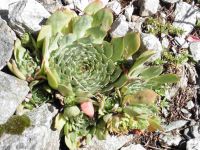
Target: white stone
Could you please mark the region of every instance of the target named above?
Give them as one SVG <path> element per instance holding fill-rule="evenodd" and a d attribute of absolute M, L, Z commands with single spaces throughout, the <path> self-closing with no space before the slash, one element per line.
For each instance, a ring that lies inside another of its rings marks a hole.
<path fill-rule="evenodd" d="M 140 15 L 143 16 L 150 16 L 157 13 L 159 6 L 159 0 L 141 0 L 140 3 Z"/>
<path fill-rule="evenodd" d="M 167 143 L 167 145 L 173 146 L 171 145 L 175 146 L 178 146 L 180 142 L 182 139 L 180 135 L 173 135 L 171 133 L 167 134 L 160 138 L 166 143 Z"/>
<path fill-rule="evenodd" d="M 185 120 L 176 120 L 178 121 L 169 122 L 171 123 L 167 125 L 163 125 L 163 127 L 166 133 L 167 132 L 172 131 L 172 130 L 180 128 L 184 126 L 189 122 Z"/>
<path fill-rule="evenodd" d="M 131 21 L 132 17 L 132 16 L 134 9 L 133 5 L 131 4 L 132 5 L 128 5 L 125 9 L 124 15 L 125 15 L 128 21 Z"/>
<path fill-rule="evenodd" d="M 73 0 L 74 6 L 76 7 L 81 11 L 83 11 L 85 9 L 87 5 L 91 3 L 91 0 Z"/>
<path fill-rule="evenodd" d="M 112 37 L 121 37 L 125 35 L 129 30 L 129 25 L 124 16 L 121 16 L 115 20 L 111 28 L 111 32 L 110 33 Z"/>
<path fill-rule="evenodd" d="M 163 48 L 164 48 L 168 49 L 169 45 L 169 40 L 165 37 L 162 39 L 162 43 L 161 41 Z"/>
<path fill-rule="evenodd" d="M 200 139 L 200 138 L 194 138 L 196 139 L 191 139 L 188 141 L 187 142 L 186 146 L 186 150 L 200 150 L 200 141 L 199 143 Z"/>
<path fill-rule="evenodd" d="M 192 102 L 191 100 L 187 102 L 186 108 L 188 109 L 192 109 L 194 106 L 193 100 Z"/>
<path fill-rule="evenodd" d="M 21 0 L 1 0 L 0 5 L 0 10 L 8 10 L 9 6 L 9 4 L 11 4 L 19 1 Z"/>
<path fill-rule="evenodd" d="M 40 24 L 43 20 L 44 19 L 49 17 L 50 15 L 49 13 L 41 4 L 34 0 L 21 0 L 21 1 L 14 3 L 10 4 L 9 7 L 9 15 L 10 25 L 11 25 L 13 30 L 14 30 L 20 35 L 22 35 L 25 31 L 36 32 L 40 30 L 41 29 L 41 25 Z"/>
<path fill-rule="evenodd" d="M 179 2 L 181 0 L 161 0 L 164 2 L 173 4 Z"/>
<path fill-rule="evenodd" d="M 200 42 L 194 42 L 190 44 L 190 51 L 192 56 L 195 61 L 199 61 L 200 59 Z"/>
<path fill-rule="evenodd" d="M 182 37 L 175 37 L 175 41 L 179 44 L 181 48 L 188 48 L 189 46 L 188 42 Z"/>
<path fill-rule="evenodd" d="M 151 34 L 142 33 L 141 36 L 142 44 L 141 49 L 144 50 L 154 50 L 156 53 L 152 56 L 150 60 L 153 61 L 159 58 L 161 58 L 161 54 L 163 50 L 162 46 L 159 40 L 155 35 Z"/>
<path fill-rule="evenodd" d="M 145 19 L 145 18 L 134 15 L 132 17 L 132 22 L 129 22 L 129 26 L 134 32 L 138 32 L 141 33 L 142 31 L 142 24 L 144 23 Z"/>
<path fill-rule="evenodd" d="M 147 150 L 140 144 L 132 144 L 126 147 L 123 147 L 119 150 Z"/>
<path fill-rule="evenodd" d="M 120 5 L 119 1 L 115 0 L 112 1 L 107 4 L 107 7 L 111 9 L 116 15 L 119 15 L 121 11 L 121 3 Z"/>
<path fill-rule="evenodd" d="M 176 4 L 176 8 L 174 13 L 175 17 L 173 24 L 176 27 L 184 30 L 185 31 L 182 36 L 183 37 L 187 36 L 193 29 L 195 25 L 197 16 L 197 13 L 199 10 L 193 6 L 185 2 L 180 2 Z"/>

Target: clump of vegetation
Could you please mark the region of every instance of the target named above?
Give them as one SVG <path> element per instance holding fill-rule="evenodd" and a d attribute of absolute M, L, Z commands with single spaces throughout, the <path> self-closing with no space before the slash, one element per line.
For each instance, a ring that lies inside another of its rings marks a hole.
<path fill-rule="evenodd" d="M 13 115 L 15 116 L 11 116 L 7 122 L 3 124 L 0 125 L 0 135 L 4 134 L 2 133 L 13 134 L 22 134 L 25 129 L 28 128 L 31 124 L 31 122 L 28 116 L 24 115 L 18 116 L 20 115 Z"/>
<path fill-rule="evenodd" d="M 143 25 L 144 29 L 144 32 L 149 33 L 151 33 L 157 35 L 161 35 L 161 33 L 172 35 L 172 36 L 181 35 L 184 33 L 184 30 L 181 29 L 173 26 L 170 22 L 163 23 L 161 20 L 162 19 L 157 19 L 150 17 L 148 18 L 147 18 Z"/>
<path fill-rule="evenodd" d="M 196 23 L 196 27 L 199 28 L 200 28 L 200 19 L 198 19 Z"/>
<path fill-rule="evenodd" d="M 36 82 L 35 88 L 32 89 L 33 98 L 32 99 L 34 106 L 43 102 L 44 99 L 53 94 L 43 87 L 36 88 L 37 81 L 47 81 L 52 90 L 59 92 L 61 104 L 60 110 L 55 119 L 54 127 L 62 132 L 65 137 L 65 142 L 69 149 L 77 149 L 84 141 L 87 142 L 95 135 L 100 139 L 105 139 L 108 133 L 119 134 L 125 134 L 135 129 L 152 131 L 161 130 L 161 122 L 158 114 L 159 110 L 156 104 L 158 96 L 155 90 L 163 85 L 178 82 L 178 77 L 173 74 L 162 74 L 163 70 L 163 65 L 157 65 L 147 66 L 146 64 L 156 52 L 146 50 L 136 59 L 129 60 L 140 49 L 140 34 L 133 32 L 128 33 L 123 37 L 114 37 L 107 40 L 109 30 L 113 22 L 113 15 L 111 11 L 103 6 L 102 2 L 95 1 L 85 8 L 83 16 L 78 16 L 74 11 L 66 10 L 61 10 L 56 12 L 49 17 L 46 23 L 42 28 L 36 40 L 27 34 L 23 37 L 21 43 L 19 39 L 15 45 L 14 56 L 13 60 L 8 63 L 8 67 L 16 76 L 29 82 L 31 86 Z M 31 50 L 25 49 L 25 47 L 31 49 Z M 30 44 L 27 47 L 26 43 Z"/>

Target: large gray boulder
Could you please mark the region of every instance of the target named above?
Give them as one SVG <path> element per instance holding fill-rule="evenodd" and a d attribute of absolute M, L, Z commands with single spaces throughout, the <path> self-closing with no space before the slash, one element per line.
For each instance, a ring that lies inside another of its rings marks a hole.
<path fill-rule="evenodd" d="M 14 45 L 14 41 L 16 37 L 15 38 L 15 34 L 3 19 L 0 16 L 0 70 L 5 66 L 10 59 L 11 58 Z"/>
<path fill-rule="evenodd" d="M 7 74 L 0 71 L 0 124 L 2 124 L 6 122 L 9 118 L 9 117 L 13 115 L 15 111 L 18 106 L 24 99 L 28 93 L 29 92 L 29 88 L 27 82 Z"/>
<path fill-rule="evenodd" d="M 23 135 L 14 135 L 4 134 L 0 139 L 0 149 L 3 150 L 59 150 L 59 132 L 57 131 L 52 131 L 50 128 L 52 123 L 52 119 L 58 111 L 52 106 L 47 106 L 49 105 L 45 104 L 40 107 L 26 114 L 31 118 L 31 127 L 27 128 L 22 134 Z"/>

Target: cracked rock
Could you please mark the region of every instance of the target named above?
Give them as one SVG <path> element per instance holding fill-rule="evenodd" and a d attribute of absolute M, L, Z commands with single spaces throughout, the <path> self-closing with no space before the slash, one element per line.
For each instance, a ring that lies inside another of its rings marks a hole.
<path fill-rule="evenodd" d="M 0 124 L 2 124 L 6 122 L 14 113 L 19 104 L 22 102 L 28 93 L 29 92 L 29 88 L 27 82 L 14 77 L 5 73 L 1 72 L 0 73 L 0 111 Z"/>
<path fill-rule="evenodd" d="M 28 31 L 33 33 L 39 31 L 41 28 L 41 24 L 44 19 L 49 17 L 50 15 L 49 13 L 41 4 L 34 0 L 21 0 L 21 1 L 14 3 L 10 4 L 9 7 L 9 13 L 8 17 L 13 30 L 19 35 L 21 36 L 24 32 Z"/>
<path fill-rule="evenodd" d="M 16 37 L 15 34 L 3 19 L 2 20 L 0 16 L 0 70 L 5 66 L 10 59 L 11 58 L 14 46 L 14 41 Z"/>

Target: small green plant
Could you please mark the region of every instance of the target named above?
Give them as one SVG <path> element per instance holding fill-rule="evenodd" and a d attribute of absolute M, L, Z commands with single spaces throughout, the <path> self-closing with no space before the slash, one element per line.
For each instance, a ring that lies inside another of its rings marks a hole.
<path fill-rule="evenodd" d="M 196 28 L 200 28 L 200 19 L 198 19 L 196 23 L 196 27 L 195 25 Z"/>
<path fill-rule="evenodd" d="M 149 18 L 147 18 L 144 24 L 143 24 L 145 32 L 150 33 L 157 35 L 161 35 L 161 33 L 173 35 L 173 36 L 178 35 L 182 35 L 184 32 L 185 31 L 179 28 L 174 27 L 171 23 L 167 22 L 168 23 L 162 23 L 162 21 L 158 19 L 155 19 L 151 17 Z"/>
<path fill-rule="evenodd" d="M 22 42 L 16 41 L 13 60 L 8 63 L 10 70 L 19 78 L 29 81 L 31 87 L 35 81 L 47 81 L 52 90 L 61 93 L 61 104 L 60 111 L 56 117 L 54 127 L 62 132 L 65 138 L 65 142 L 69 149 L 77 149 L 83 141 L 88 142 L 94 135 L 101 139 L 105 139 L 108 133 L 119 134 L 127 133 L 135 129 L 155 131 L 161 129 L 160 124 L 161 122 L 158 115 L 158 108 L 155 104 L 158 95 L 153 91 L 163 85 L 178 82 L 178 77 L 173 74 L 162 74 L 163 70 L 162 65 L 157 65 L 147 66 L 146 64 L 155 53 L 153 50 L 145 50 L 137 59 L 131 60 L 129 58 L 138 52 L 140 45 L 140 33 L 130 32 L 123 37 L 118 37 L 108 38 L 108 32 L 113 22 L 113 14 L 108 8 L 104 8 L 103 3 L 99 1 L 95 1 L 87 6 L 82 16 L 78 16 L 74 11 L 66 10 L 60 10 L 51 15 L 42 27 L 36 41 L 28 33 L 23 37 Z M 36 104 L 44 102 L 42 97 L 47 97 L 54 94 L 41 86 L 38 87 L 34 84 L 32 91 L 33 96 L 31 101 Z M 23 47 L 32 48 L 30 51 Z"/>
<path fill-rule="evenodd" d="M 17 115 L 13 115 L 15 116 L 11 116 L 5 124 L 1 124 L 0 127 L 0 135 L 4 134 L 2 133 L 13 134 L 22 134 L 24 130 L 30 126 L 31 124 L 31 122 L 28 116 L 24 115 L 19 116 Z"/>

